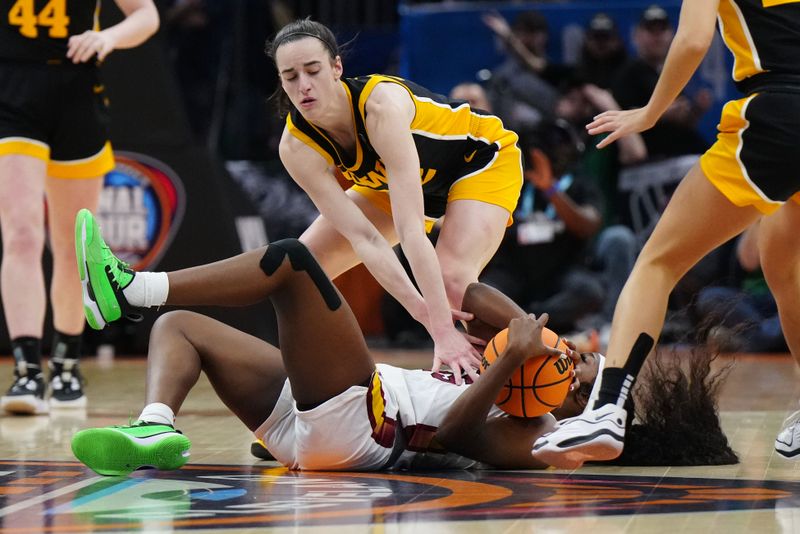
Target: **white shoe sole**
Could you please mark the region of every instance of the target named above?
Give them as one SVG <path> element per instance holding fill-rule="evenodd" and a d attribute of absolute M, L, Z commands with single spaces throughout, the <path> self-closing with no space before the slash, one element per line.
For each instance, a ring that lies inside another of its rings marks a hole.
<path fill-rule="evenodd" d="M 0 409 L 7 413 L 14 415 L 36 415 L 48 413 L 48 405 L 44 400 L 39 398 L 34 395 L 25 395 L 21 396 L 5 396 L 0 399 Z"/>
<path fill-rule="evenodd" d="M 55 410 L 62 409 L 81 409 L 86 408 L 87 404 L 87 399 L 86 395 L 82 395 L 82 396 L 73 400 L 67 400 L 65 401 L 59 400 L 54 397 L 50 397 L 49 402 L 50 408 Z"/>
<path fill-rule="evenodd" d="M 586 461 L 608 461 L 619 457 L 622 451 L 622 443 L 618 437 L 607 435 L 602 435 L 573 448 L 559 448 L 554 444 L 549 443 L 538 449 L 534 448 L 533 453 L 536 458 L 552 466 L 563 469 L 577 469 Z"/>

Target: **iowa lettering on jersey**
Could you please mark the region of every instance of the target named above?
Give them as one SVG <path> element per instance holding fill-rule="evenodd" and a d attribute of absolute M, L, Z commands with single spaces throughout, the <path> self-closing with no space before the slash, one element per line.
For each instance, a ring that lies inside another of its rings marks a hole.
<path fill-rule="evenodd" d="M 51 0 L 36 14 L 34 0 L 16 0 L 9 10 L 7 17 L 9 25 L 17 27 L 22 36 L 33 39 L 39 37 L 39 27 L 48 28 L 48 37 L 58 39 L 67 37 L 70 19 L 67 15 L 66 0 Z"/>
<path fill-rule="evenodd" d="M 367 172 L 364 176 L 359 176 L 347 169 L 340 167 L 340 170 L 346 179 L 355 183 L 355 184 L 377 190 L 386 190 L 388 187 L 386 172 L 384 165 L 380 161 L 376 161 L 374 170 Z M 427 169 L 420 169 L 420 178 L 423 185 L 434 178 L 437 170 L 429 168 Z"/>

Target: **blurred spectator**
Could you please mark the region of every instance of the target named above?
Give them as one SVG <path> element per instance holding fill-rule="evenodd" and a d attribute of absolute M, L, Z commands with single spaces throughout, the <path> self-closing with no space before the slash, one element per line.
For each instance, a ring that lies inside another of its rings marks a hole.
<path fill-rule="evenodd" d="M 562 84 L 560 97 L 556 106 L 556 115 L 570 123 L 582 135 L 586 148 L 579 165 L 583 172 L 592 177 L 602 193 L 604 201 L 603 216 L 605 226 L 619 222 L 619 212 L 617 182 L 620 169 L 624 166 L 634 165 L 647 159 L 647 149 L 641 136 L 637 134 L 625 136 L 612 145 L 601 150 L 595 147 L 601 138 L 592 138 L 586 133 L 585 126 L 594 116 L 603 111 L 621 109 L 612 94 L 607 90 L 586 82 L 578 73 Z"/>
<path fill-rule="evenodd" d="M 700 90 L 691 99 L 685 94 L 678 97 L 654 126 L 641 134 L 647 149 L 647 160 L 635 165 L 625 163 L 619 173 L 617 203 L 619 220 L 633 229 L 642 244 L 646 240 L 660 217 L 673 190 L 707 147 L 707 143 L 697 128 L 697 121 L 711 105 L 711 94 L 706 90 Z M 643 11 L 634 30 L 635 57 L 629 60 L 621 69 L 612 87 L 612 94 L 622 109 L 643 107 L 649 100 L 664 64 L 674 33 L 668 13 L 656 4 Z"/>
<path fill-rule="evenodd" d="M 198 141 L 205 141 L 210 127 L 216 89 L 217 76 L 220 71 L 221 55 L 224 49 L 223 44 L 226 35 L 230 34 L 231 8 L 224 0 L 175 0 L 168 3 L 163 18 L 169 44 L 169 52 L 182 93 L 189 122 Z"/>
<path fill-rule="evenodd" d="M 576 66 L 577 75 L 587 83 L 603 88 L 609 88 L 615 79 L 619 71 L 627 60 L 627 52 L 625 46 L 615 22 L 610 16 L 604 13 L 597 13 L 591 19 L 586 29 L 580 60 Z"/>
<path fill-rule="evenodd" d="M 471 108 L 484 111 L 492 112 L 492 107 L 489 101 L 485 90 L 480 84 L 472 82 L 465 82 L 459 84 L 452 88 L 449 94 L 449 98 L 453 100 L 463 100 L 468 102 Z"/>
<path fill-rule="evenodd" d="M 578 327 L 581 320 L 608 310 L 609 321 L 620 290 L 635 260 L 635 240 L 627 229 L 619 227 L 607 230 L 598 240 L 593 251 L 590 246 L 601 225 L 600 207 L 602 203 L 601 197 L 591 180 L 573 171 L 583 149 L 581 140 L 567 122 L 559 120 L 542 123 L 535 131 L 521 132 L 520 144 L 525 162 L 525 182 L 513 225 L 509 228 L 499 251 L 482 275 L 481 280 L 503 291 L 529 312 L 550 314 L 550 327 L 559 332 L 568 333 Z"/>
<path fill-rule="evenodd" d="M 653 5 L 644 10 L 634 32 L 634 43 L 637 55 L 623 66 L 612 85 L 612 93 L 622 109 L 636 108 L 645 106 L 649 100 L 665 61 L 674 33 L 674 29 L 666 11 L 657 5 Z M 696 127 L 698 119 L 707 111 L 711 104 L 711 94 L 706 90 L 697 92 L 693 100 L 684 95 L 678 97 L 654 127 L 642 134 L 651 161 L 678 155 L 702 153 L 707 147 L 707 143 L 702 137 Z"/>
<path fill-rule="evenodd" d="M 736 272 L 735 283 L 729 286 L 714 285 L 701 289 L 693 308 L 695 325 L 711 326 L 708 331 L 708 343 L 725 352 L 784 352 L 788 350 L 782 331 L 775 301 L 767 286 L 761 271 L 757 239 L 759 223 L 757 222 L 746 230 L 738 239 L 735 252 Z"/>
<path fill-rule="evenodd" d="M 500 39 L 505 45 L 508 55 L 507 59 L 493 71 L 489 87 L 489 98 L 495 113 L 502 119 L 507 127 L 515 131 L 534 127 L 543 120 L 552 119 L 557 96 L 556 84 L 564 77 L 565 68 L 551 63 L 546 56 L 546 49 L 548 38 L 548 26 L 545 17 L 537 11 L 528 11 L 519 13 L 512 26 L 497 12 L 486 12 L 481 19 Z"/>

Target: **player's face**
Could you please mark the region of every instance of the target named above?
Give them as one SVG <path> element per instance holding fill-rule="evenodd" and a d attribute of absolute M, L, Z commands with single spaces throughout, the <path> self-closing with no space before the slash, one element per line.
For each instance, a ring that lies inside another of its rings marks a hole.
<path fill-rule="evenodd" d="M 588 400 L 589 392 L 585 387 L 579 387 L 570 391 L 561 406 L 553 410 L 551 414 L 558 420 L 579 415 L 584 409 Z M 580 360 L 575 366 L 576 377 L 582 386 L 593 384 L 598 375 L 600 360 L 597 353 L 580 353 Z"/>
<path fill-rule="evenodd" d="M 599 358 L 597 354 L 598 353 L 586 352 L 580 354 L 581 361 L 575 365 L 576 378 L 582 383 L 593 383 L 597 376 L 599 368 Z"/>
<path fill-rule="evenodd" d="M 281 45 L 277 50 L 275 59 L 283 89 L 292 103 L 304 117 L 312 118 L 321 114 L 334 97 L 342 72 L 341 60 L 338 56 L 332 60 L 326 47 L 319 39 L 307 37 Z"/>

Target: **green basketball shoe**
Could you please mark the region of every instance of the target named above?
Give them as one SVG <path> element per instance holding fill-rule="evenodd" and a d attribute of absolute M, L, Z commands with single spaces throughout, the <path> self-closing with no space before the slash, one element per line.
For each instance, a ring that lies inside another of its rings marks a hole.
<path fill-rule="evenodd" d="M 129 268 L 128 264 L 116 258 L 104 241 L 100 233 L 100 228 L 91 212 L 86 209 L 81 209 L 76 217 L 75 236 L 76 255 L 78 264 L 78 269 L 83 290 L 84 310 L 88 323 L 93 329 L 100 330 L 108 323 L 119 319 L 124 316 L 134 320 L 142 318 L 130 312 L 131 307 L 125 298 L 122 290 L 129 285 L 135 276 L 135 272 Z"/>
<path fill-rule="evenodd" d="M 74 455 L 84 464 L 99 474 L 113 476 L 126 475 L 139 468 L 153 468 L 161 470 L 172 470 L 181 468 L 188 460 L 191 443 L 189 439 L 169 425 L 138 421 L 132 425 L 85 429 L 75 434 L 71 444 Z"/>

